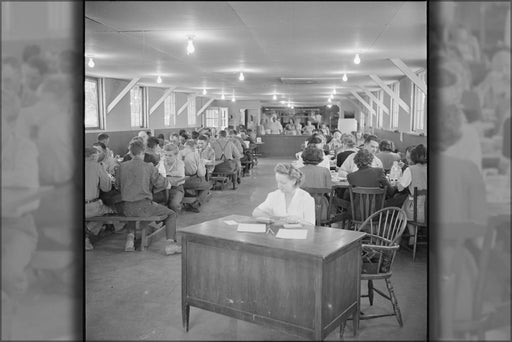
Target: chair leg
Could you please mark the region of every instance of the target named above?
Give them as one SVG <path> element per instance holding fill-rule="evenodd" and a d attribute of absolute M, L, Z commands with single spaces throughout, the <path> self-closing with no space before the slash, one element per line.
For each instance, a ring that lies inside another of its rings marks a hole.
<path fill-rule="evenodd" d="M 373 282 L 372 280 L 368 280 L 367 284 L 368 288 L 368 294 L 370 305 L 373 305 L 374 294 L 373 287 Z"/>
<path fill-rule="evenodd" d="M 147 247 L 147 230 L 148 226 L 145 224 L 143 224 L 141 230 L 141 240 L 140 249 L 141 251 L 145 251 Z M 136 222 L 136 232 L 140 226 L 140 222 Z"/>
<path fill-rule="evenodd" d="M 397 299 L 396 298 L 392 284 L 389 278 L 385 280 L 386 284 L 390 297 L 394 312 L 397 318 L 400 327 L 403 327 L 403 323 L 401 314 Z"/>

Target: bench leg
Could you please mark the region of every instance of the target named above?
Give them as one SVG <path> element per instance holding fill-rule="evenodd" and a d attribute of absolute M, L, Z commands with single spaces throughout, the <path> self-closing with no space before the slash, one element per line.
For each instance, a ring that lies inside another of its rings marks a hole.
<path fill-rule="evenodd" d="M 141 242 L 140 249 L 141 251 L 145 251 L 147 248 L 147 238 L 146 233 L 147 235 L 147 230 L 148 226 L 146 225 L 145 224 L 141 230 Z M 140 227 L 140 223 L 138 220 L 136 223 L 136 229 L 137 231 Z"/>

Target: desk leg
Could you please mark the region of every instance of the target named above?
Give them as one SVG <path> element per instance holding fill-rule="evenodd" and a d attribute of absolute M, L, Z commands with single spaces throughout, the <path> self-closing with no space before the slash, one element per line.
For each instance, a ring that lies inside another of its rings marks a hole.
<path fill-rule="evenodd" d="M 186 332 L 188 332 L 189 328 L 189 324 L 190 306 L 187 304 L 182 304 L 182 313 L 183 327 L 184 327 Z"/>
<path fill-rule="evenodd" d="M 360 310 L 359 305 L 359 301 L 356 309 L 354 310 L 353 315 L 353 336 L 357 336 L 357 331 L 359 327 Z"/>

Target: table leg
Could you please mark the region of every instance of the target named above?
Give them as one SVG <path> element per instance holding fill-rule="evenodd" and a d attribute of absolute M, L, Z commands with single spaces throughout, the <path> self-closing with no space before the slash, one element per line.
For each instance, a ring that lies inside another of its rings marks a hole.
<path fill-rule="evenodd" d="M 359 327 L 360 309 L 359 300 L 357 306 L 353 312 L 353 336 L 357 336 L 357 331 Z"/>
<path fill-rule="evenodd" d="M 189 324 L 190 306 L 187 304 L 182 304 L 182 313 L 183 327 L 184 327 L 186 332 L 188 332 L 189 328 Z"/>

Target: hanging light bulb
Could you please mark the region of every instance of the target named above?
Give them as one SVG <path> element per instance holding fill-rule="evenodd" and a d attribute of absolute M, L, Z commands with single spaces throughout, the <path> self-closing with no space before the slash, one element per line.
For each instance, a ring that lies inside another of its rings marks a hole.
<path fill-rule="evenodd" d="M 159 75 L 157 78 L 157 82 L 158 84 L 162 83 L 162 79 Z"/>
<path fill-rule="evenodd" d="M 202 94 L 205 95 L 207 94 L 207 90 L 205 89 L 203 89 Z"/>
<path fill-rule="evenodd" d="M 239 78 L 237 78 L 241 81 L 244 81 L 245 78 L 243 72 L 240 72 Z"/>
<path fill-rule="evenodd" d="M 327 108 L 331 108 L 332 106 L 333 105 L 329 104 L 328 103 Z"/>
<path fill-rule="evenodd" d="M 193 54 L 195 51 L 195 47 L 193 42 L 192 37 L 188 37 L 188 42 L 186 50 L 187 51 L 187 55 Z"/>
<path fill-rule="evenodd" d="M 331 103 L 332 101 L 330 97 L 328 99 L 328 103 Z"/>
<path fill-rule="evenodd" d="M 292 104 L 290 108 L 293 109 L 294 109 L 294 105 Z"/>
<path fill-rule="evenodd" d="M 88 65 L 90 68 L 94 68 L 95 64 L 95 63 L 92 57 L 89 57 Z"/>
<path fill-rule="evenodd" d="M 285 104 L 286 102 L 283 100 L 280 101 L 281 104 Z"/>
<path fill-rule="evenodd" d="M 332 92 L 333 95 L 336 95 L 336 89 L 334 88 Z"/>
<path fill-rule="evenodd" d="M 221 97 L 222 100 L 225 100 L 225 96 L 224 92 L 222 92 Z"/>
<path fill-rule="evenodd" d="M 346 72 L 343 76 L 342 80 L 345 82 L 349 79 L 348 78 L 346 74 Z"/>
<path fill-rule="evenodd" d="M 273 100 L 277 100 L 277 96 L 274 92 L 273 99 Z"/>
<path fill-rule="evenodd" d="M 356 64 L 360 64 L 361 60 L 360 59 L 359 53 L 358 55 L 357 53 L 354 59 L 354 63 Z"/>
<path fill-rule="evenodd" d="M 329 98 L 331 101 L 334 97 L 333 94 L 330 94 Z"/>
<path fill-rule="evenodd" d="M 234 102 L 236 101 L 234 91 L 233 92 L 231 101 Z"/>

